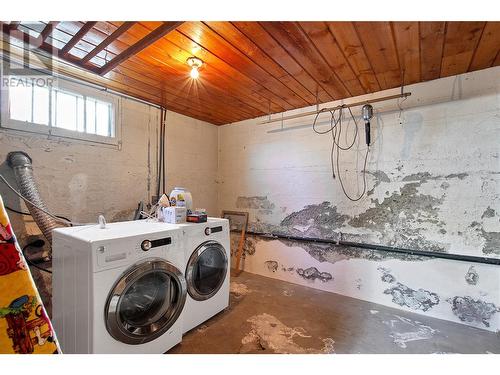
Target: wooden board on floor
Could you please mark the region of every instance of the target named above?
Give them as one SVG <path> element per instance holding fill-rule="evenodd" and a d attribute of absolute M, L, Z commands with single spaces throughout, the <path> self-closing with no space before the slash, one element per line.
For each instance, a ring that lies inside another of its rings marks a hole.
<path fill-rule="evenodd" d="M 238 247 L 236 254 L 235 276 L 237 276 L 241 273 L 240 266 L 245 241 L 245 237 L 248 223 L 248 212 L 232 211 L 222 211 L 222 217 L 229 220 L 230 231 L 240 232 L 240 237 Z"/>

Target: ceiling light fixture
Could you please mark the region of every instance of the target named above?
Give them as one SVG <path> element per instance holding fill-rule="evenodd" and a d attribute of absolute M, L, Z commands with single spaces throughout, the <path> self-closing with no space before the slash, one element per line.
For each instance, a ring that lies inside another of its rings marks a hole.
<path fill-rule="evenodd" d="M 187 59 L 187 64 L 192 68 L 190 74 L 191 78 L 196 79 L 199 77 L 199 68 L 203 65 L 203 61 L 202 60 L 194 56 Z"/>

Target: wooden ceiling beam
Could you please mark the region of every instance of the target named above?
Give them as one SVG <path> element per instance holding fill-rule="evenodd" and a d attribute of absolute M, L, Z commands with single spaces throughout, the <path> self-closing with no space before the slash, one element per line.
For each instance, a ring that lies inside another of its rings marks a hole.
<path fill-rule="evenodd" d="M 119 37 L 133 26 L 136 22 L 127 21 L 121 25 L 111 34 L 107 37 L 90 52 L 81 60 L 82 65 L 88 62 L 100 52 L 113 42 Z"/>
<path fill-rule="evenodd" d="M 12 30 L 17 30 L 18 26 L 20 25 L 20 21 L 12 21 L 8 26 L 9 29 Z"/>
<path fill-rule="evenodd" d="M 39 36 L 40 40 L 42 43 L 51 35 L 53 30 L 59 23 L 59 21 L 50 21 L 42 31 Z"/>
<path fill-rule="evenodd" d="M 140 87 L 144 84 L 152 87 L 144 87 L 145 91 L 152 93 L 156 87 L 173 94 L 177 102 L 181 101 L 192 102 L 200 98 L 204 109 L 210 108 L 211 112 L 219 118 L 230 113 L 232 118 L 230 122 L 255 117 L 255 111 L 244 102 L 235 97 L 227 96 L 227 92 L 217 89 L 206 80 L 200 80 L 196 86 L 193 81 L 188 78 L 189 68 L 183 63 L 181 67 L 175 68 L 169 65 L 161 64 L 161 60 L 147 60 L 148 64 L 136 54 L 107 74 L 107 79 L 118 81 L 134 87 Z M 80 43 L 72 49 L 72 54 L 68 57 L 82 59 L 108 36 L 110 31 L 98 23 L 85 37 L 85 43 Z M 145 36 L 149 32 L 145 32 L 140 38 L 135 38 L 133 34 L 127 33 L 116 40 L 109 48 L 109 52 L 113 57 L 119 54 Z M 69 23 L 65 23 L 57 30 L 69 35 L 68 39 L 73 35 L 69 29 L 65 29 Z M 170 53 L 161 48 L 161 44 L 156 43 L 151 49 L 163 54 Z M 102 66 L 104 59 L 97 56 L 96 64 Z M 95 65 L 87 64 L 85 69 L 96 69 Z M 111 30 L 115 30 L 121 25 L 117 25 Z M 200 108 L 193 108 L 199 112 Z M 129 78 L 135 80 L 129 82 Z"/>
<path fill-rule="evenodd" d="M 120 54 L 114 58 L 107 64 L 100 68 L 99 73 L 100 75 L 104 75 L 130 57 L 136 54 L 174 30 L 184 22 L 180 22 L 168 21 L 170 22 L 165 22 L 160 26 L 147 35 L 139 41 Z"/>
<path fill-rule="evenodd" d="M 60 55 L 61 55 L 63 59 L 75 45 L 94 27 L 97 22 L 93 21 L 89 22 L 86 22 L 80 29 L 69 41 L 60 51 Z"/>
<path fill-rule="evenodd" d="M 19 30 L 13 30 L 11 30 L 7 24 L 2 24 L 2 32 L 7 35 L 12 36 L 17 39 L 23 41 L 32 47 L 45 52 L 53 56 L 74 64 L 83 69 L 85 69 L 93 73 L 96 73 L 96 69 L 91 67 L 87 67 L 80 65 L 79 61 L 80 60 L 70 55 L 64 55 L 62 49 L 58 49 L 52 45 L 44 41 L 43 41 L 41 37 L 36 38 L 30 35 Z M 11 33 L 15 31 L 15 35 Z"/>

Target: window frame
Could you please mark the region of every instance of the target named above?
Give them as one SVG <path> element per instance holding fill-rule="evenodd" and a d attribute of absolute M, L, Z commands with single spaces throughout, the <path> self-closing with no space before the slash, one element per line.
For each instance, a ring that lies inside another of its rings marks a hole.
<path fill-rule="evenodd" d="M 92 144 L 113 146 L 117 148 L 121 147 L 121 101 L 118 96 L 99 89 L 93 88 L 80 84 L 67 81 L 57 76 L 57 84 L 54 88 L 67 93 L 83 96 L 84 98 L 89 97 L 101 101 L 111 103 L 112 107 L 111 114 L 114 125 L 114 132 L 113 136 L 104 136 L 60 128 L 53 125 L 52 117 L 54 117 L 52 99 L 52 91 L 49 95 L 49 125 L 44 125 L 27 121 L 21 121 L 10 118 L 9 105 L 9 89 L 2 89 L 0 104 L 1 108 L 0 113 L 0 129 L 8 129 L 23 132 L 38 134 L 46 136 L 50 139 L 58 139 L 82 141 L 92 143 Z"/>

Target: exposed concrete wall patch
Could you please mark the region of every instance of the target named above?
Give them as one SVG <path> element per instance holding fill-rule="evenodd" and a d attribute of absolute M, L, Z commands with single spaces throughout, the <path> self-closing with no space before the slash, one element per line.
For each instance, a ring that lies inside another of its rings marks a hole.
<path fill-rule="evenodd" d="M 451 299 L 446 300 L 452 305 L 452 312 L 462 321 L 472 323 L 472 322 L 485 324 L 483 326 L 490 327 L 490 320 L 495 313 L 500 312 L 500 309 L 495 304 L 483 301 L 480 299 L 475 299 L 469 296 L 456 296 Z"/>
<path fill-rule="evenodd" d="M 465 276 L 465 278 L 466 282 L 470 285 L 475 285 L 478 283 L 479 277 L 478 273 L 473 265 L 468 270 Z"/>
<path fill-rule="evenodd" d="M 496 212 L 496 211 L 489 206 L 488 206 L 486 210 L 483 213 L 481 217 L 482 219 L 487 218 L 491 218 L 495 216 Z"/>
<path fill-rule="evenodd" d="M 269 260 L 264 262 L 270 272 L 276 272 L 278 270 L 278 266 L 279 266 L 278 262 L 273 260 Z"/>
<path fill-rule="evenodd" d="M 328 281 L 333 280 L 333 276 L 330 273 L 326 272 L 321 272 L 316 268 L 314 267 L 310 267 L 306 269 L 298 268 L 296 272 L 300 276 L 305 279 L 312 280 L 314 280 L 318 279 L 324 282 Z"/>
<path fill-rule="evenodd" d="M 435 293 L 422 289 L 415 290 L 395 280 L 397 279 L 392 275 L 390 270 L 379 266 L 378 270 L 382 272 L 381 280 L 386 283 L 393 284 L 390 288 L 384 290 L 384 294 L 388 294 L 392 296 L 392 301 L 398 305 L 407 307 L 414 310 L 418 310 L 427 311 L 436 305 L 440 302 L 439 296 Z"/>
<path fill-rule="evenodd" d="M 237 208 L 246 209 L 251 209 L 272 210 L 275 208 L 275 205 L 268 200 L 267 196 L 255 196 L 249 197 L 241 196 L 237 198 L 236 205 Z"/>

